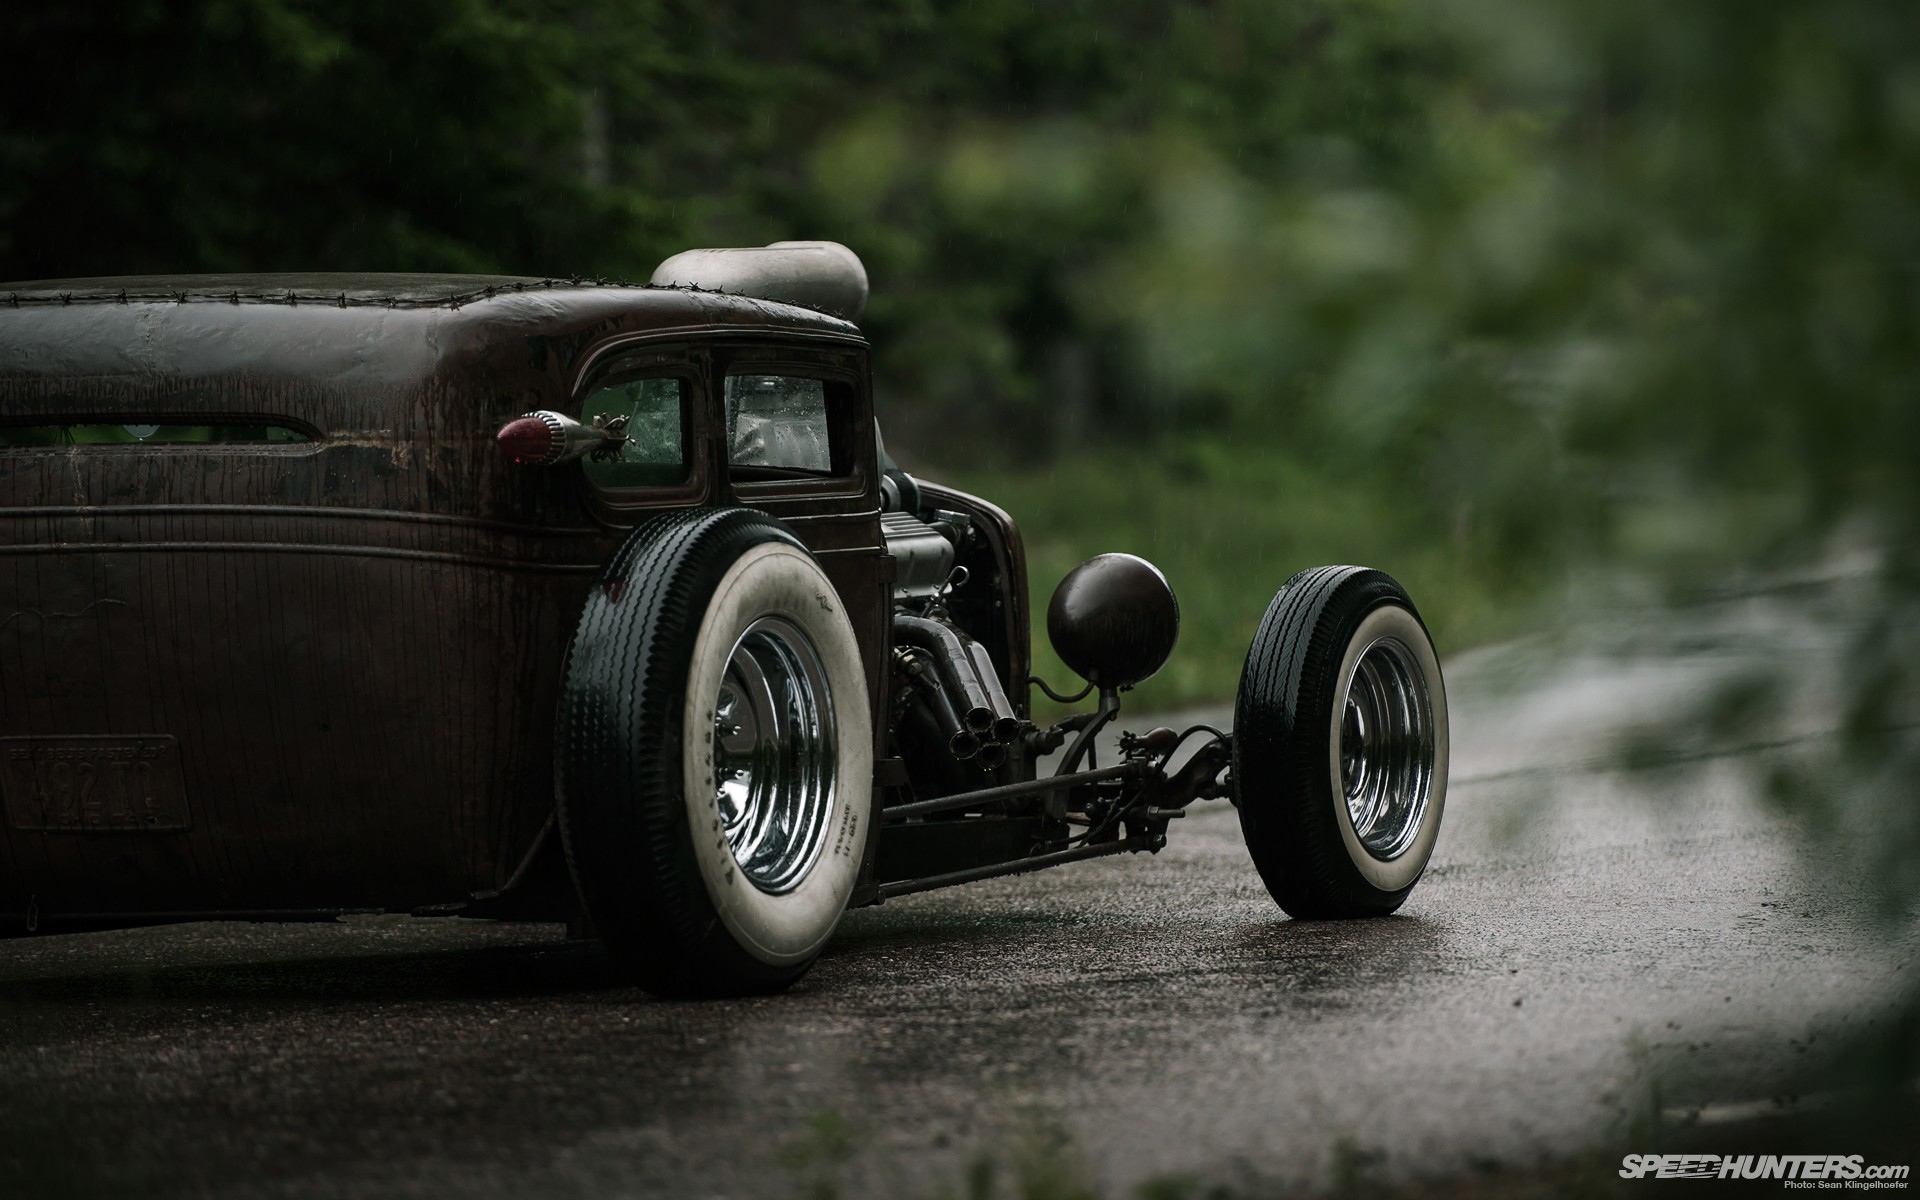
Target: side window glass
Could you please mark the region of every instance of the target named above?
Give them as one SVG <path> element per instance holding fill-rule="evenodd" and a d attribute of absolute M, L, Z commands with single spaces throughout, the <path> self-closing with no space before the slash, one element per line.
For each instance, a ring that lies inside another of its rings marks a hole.
<path fill-rule="evenodd" d="M 582 401 L 580 418 L 585 424 L 619 425 L 627 439 L 613 451 L 598 451 L 582 463 L 589 482 L 606 489 L 678 484 L 688 479 L 688 457 L 685 444 L 686 410 L 691 390 L 686 380 L 675 377 L 630 379 L 599 386 Z"/>
<path fill-rule="evenodd" d="M 774 374 L 740 373 L 725 377 L 724 392 L 730 465 L 743 468 L 766 468 L 778 472 L 832 473 L 834 469 L 828 413 L 829 384 L 819 379 Z"/>

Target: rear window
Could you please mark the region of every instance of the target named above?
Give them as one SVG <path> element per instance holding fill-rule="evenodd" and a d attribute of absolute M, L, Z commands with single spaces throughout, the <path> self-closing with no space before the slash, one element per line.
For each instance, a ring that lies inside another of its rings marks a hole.
<path fill-rule="evenodd" d="M 0 425 L 0 448 L 29 447 L 230 444 L 271 444 L 311 442 L 311 433 L 288 425 L 221 422 L 213 423 L 188 423 L 177 420 L 122 423 L 49 423 Z"/>
<path fill-rule="evenodd" d="M 689 460 L 686 448 L 686 411 L 691 391 L 688 381 L 672 376 L 631 378 L 596 386 L 581 404 L 581 420 L 602 427 L 617 423 L 626 439 L 611 451 L 589 456 L 582 465 L 587 477 L 596 487 L 612 489 L 669 485 L 685 482 L 689 474 Z"/>

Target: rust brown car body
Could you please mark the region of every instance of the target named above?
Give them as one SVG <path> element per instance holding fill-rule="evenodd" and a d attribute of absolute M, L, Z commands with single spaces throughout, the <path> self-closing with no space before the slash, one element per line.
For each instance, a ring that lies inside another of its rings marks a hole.
<path fill-rule="evenodd" d="M 0 288 L 0 423 L 273 420 L 312 438 L 286 443 L 0 447 L 0 921 L 12 930 L 240 914 L 292 916 L 354 910 L 490 911 L 564 917 L 564 889 L 531 889 L 516 908 L 499 892 L 554 873 L 552 723 L 564 650 L 595 574 L 633 522 L 661 508 L 739 504 L 770 512 L 797 532 L 834 581 L 868 655 L 877 738 L 885 735 L 891 563 L 883 541 L 865 341 L 851 323 L 786 305 L 690 289 L 472 276 L 208 276 L 51 283 Z M 517 470 L 495 450 L 494 429 L 531 408 L 570 411 L 605 362 L 640 353 L 683 370 L 694 385 L 686 483 L 616 496 L 585 486 L 579 472 Z M 715 388 L 727 362 L 800 362 L 846 376 L 852 408 L 836 414 L 852 449 L 845 473 L 823 481 L 733 480 L 728 471 Z M 989 583 L 1004 602 L 986 643 L 1007 680 L 1025 679 L 1028 642 L 1023 555 L 1010 521 L 982 500 L 929 488 L 987 532 Z M 144 757 L 149 812 L 114 786 L 115 757 Z M 873 837 L 857 899 L 874 895 Z M 884 784 L 902 773 L 877 745 Z"/>
<path fill-rule="evenodd" d="M 879 441 L 860 315 L 868 284 L 857 256 L 830 241 L 676 254 L 645 284 L 468 276 L 210 276 L 0 284 L 0 935 L 204 918 L 321 919 L 352 911 L 580 921 L 650 990 L 676 996 L 778 990 L 807 970 L 849 905 L 1107 855 L 1156 850 L 1192 802 L 1230 799 L 1268 891 L 1294 916 L 1378 916 L 1402 905 L 1431 856 L 1445 794 L 1448 725 L 1439 661 L 1410 597 L 1389 575 L 1352 565 L 1305 569 L 1283 584 L 1257 627 L 1240 680 L 1233 733 L 1204 725 L 1121 734 L 1117 761 L 1096 765 L 1095 738 L 1175 648 L 1179 606 L 1158 568 L 1126 553 L 1099 554 L 1066 576 L 1048 611 L 1056 651 L 1097 695 L 1094 708 L 1042 727 L 1031 719 L 1028 584 L 1019 532 L 992 503 L 899 472 Z"/>

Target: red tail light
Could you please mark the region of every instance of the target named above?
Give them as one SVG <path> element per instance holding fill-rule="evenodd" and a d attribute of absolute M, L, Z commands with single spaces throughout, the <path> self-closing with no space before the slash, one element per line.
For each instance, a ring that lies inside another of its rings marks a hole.
<path fill-rule="evenodd" d="M 548 465 L 559 460 L 566 447 L 566 430 L 561 417 L 545 412 L 523 414 L 502 427 L 496 435 L 496 443 L 504 455 L 517 465 Z"/>
<path fill-rule="evenodd" d="M 608 454 L 618 458 L 627 439 L 625 433 L 626 418 L 600 415 L 591 427 L 563 414 L 544 410 L 524 414 L 501 428 L 495 438 L 502 452 L 516 465 L 551 466 L 571 462 L 591 454 L 598 457 Z"/>

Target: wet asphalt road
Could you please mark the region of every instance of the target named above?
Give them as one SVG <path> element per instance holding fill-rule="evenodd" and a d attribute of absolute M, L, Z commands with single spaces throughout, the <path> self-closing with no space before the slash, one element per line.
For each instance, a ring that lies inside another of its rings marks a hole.
<path fill-rule="evenodd" d="M 1358 923 L 1293 923 L 1273 906 L 1246 857 L 1232 810 L 1214 805 L 1175 825 L 1168 850 L 903 899 L 850 915 L 819 965 L 787 996 L 736 1002 L 662 1003 L 616 983 L 593 946 L 566 944 L 558 927 L 386 918 L 292 927 L 213 924 L 0 943 L 0 1194 L 276 1197 L 784 1196 L 825 1180 L 857 1195 L 960 1193 L 970 1162 L 1041 1155 L 1118 1193 L 1164 1175 L 1324 1186 L 1345 1161 L 1392 1180 L 1562 1160 L 1620 1131 L 1648 1106 L 1713 1115 L 1790 1089 L 1809 1048 L 1883 1019 L 1915 969 L 1914 929 L 1873 924 L 1870 893 L 1810 871 L 1789 823 L 1754 800 L 1757 767 L 1830 729 L 1836 643 L 1789 596 L 1725 601 L 1651 634 L 1629 617 L 1578 641 L 1509 644 L 1449 661 L 1456 755 L 1445 826 L 1431 869 L 1400 916 Z M 1688 743 L 1687 704 L 1760 659 L 1788 666 L 1806 684 L 1785 725 L 1762 739 Z M 1636 723 L 1691 751 L 1680 765 L 1616 769 L 1614 735 Z"/>

